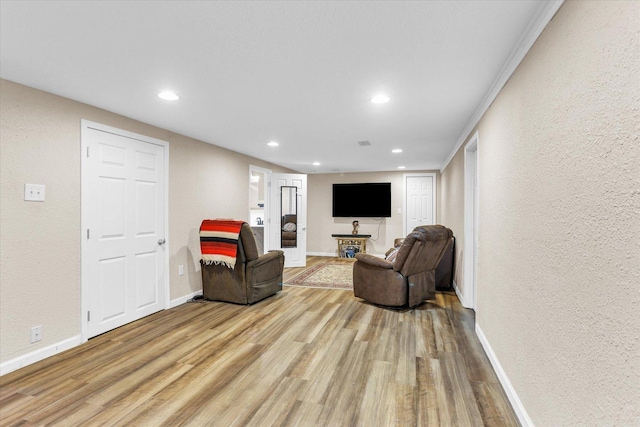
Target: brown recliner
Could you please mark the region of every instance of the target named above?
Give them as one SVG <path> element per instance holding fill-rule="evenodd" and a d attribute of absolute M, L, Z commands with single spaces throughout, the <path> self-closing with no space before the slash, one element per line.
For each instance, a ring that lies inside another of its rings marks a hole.
<path fill-rule="evenodd" d="M 451 230 L 441 225 L 417 226 L 404 240 L 400 246 L 394 260 L 390 261 L 367 254 L 357 254 L 353 269 L 353 283 L 355 296 L 366 300 L 375 304 L 392 307 L 414 307 L 435 296 L 435 270 L 448 249 L 453 234 Z"/>
<path fill-rule="evenodd" d="M 451 290 L 453 282 L 454 254 L 455 252 L 455 238 L 453 235 L 449 240 L 449 241 L 445 249 L 445 253 L 436 267 L 435 276 L 435 280 L 436 290 L 441 291 L 446 291 Z M 385 254 L 385 260 L 401 245 L 405 238 L 396 238 L 394 241 L 394 248 L 390 248 Z"/>
<path fill-rule="evenodd" d="M 281 247 L 285 248 L 288 247 L 297 247 L 297 215 L 293 214 L 287 214 L 282 217 L 281 229 Z"/>
<path fill-rule="evenodd" d="M 282 289 L 283 279 L 284 257 L 283 251 L 271 251 L 263 255 L 259 256 L 253 233 L 249 225 L 245 222 L 241 229 L 238 244 L 235 267 L 231 269 L 223 265 L 205 264 L 201 261 L 201 266 L 203 286 L 203 294 L 206 299 L 243 304 L 251 304 L 273 295 Z"/>

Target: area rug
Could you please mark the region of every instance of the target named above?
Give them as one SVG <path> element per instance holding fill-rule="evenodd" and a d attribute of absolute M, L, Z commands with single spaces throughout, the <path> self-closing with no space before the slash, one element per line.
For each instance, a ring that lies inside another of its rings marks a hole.
<path fill-rule="evenodd" d="M 310 267 L 291 279 L 289 279 L 285 285 L 320 288 L 353 289 L 352 273 L 353 269 L 353 264 L 335 263 L 326 263 Z"/>

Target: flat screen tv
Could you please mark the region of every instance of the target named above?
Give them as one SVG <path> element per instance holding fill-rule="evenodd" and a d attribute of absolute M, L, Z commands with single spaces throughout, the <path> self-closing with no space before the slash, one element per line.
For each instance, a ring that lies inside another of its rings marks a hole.
<path fill-rule="evenodd" d="M 391 183 L 388 182 L 384 183 L 357 183 L 333 184 L 333 217 L 391 217 Z"/>

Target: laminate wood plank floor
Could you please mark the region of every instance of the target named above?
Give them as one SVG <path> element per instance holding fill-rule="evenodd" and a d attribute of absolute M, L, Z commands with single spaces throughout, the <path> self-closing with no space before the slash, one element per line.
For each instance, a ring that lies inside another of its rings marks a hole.
<path fill-rule="evenodd" d="M 474 332 L 474 312 L 463 308 L 453 292 L 438 293 L 436 298 L 412 310 L 393 310 L 377 307 L 354 297 L 352 290 L 318 289 L 285 286 L 282 292 L 250 307 L 218 302 L 187 303 L 150 316 L 94 338 L 81 346 L 0 377 L 0 426 L 76 425 L 101 426 L 504 426 L 518 426 L 516 417 Z M 322 257 L 309 257 L 309 266 L 328 261 L 353 262 Z M 305 269 L 286 269 L 285 281 L 298 274 Z"/>

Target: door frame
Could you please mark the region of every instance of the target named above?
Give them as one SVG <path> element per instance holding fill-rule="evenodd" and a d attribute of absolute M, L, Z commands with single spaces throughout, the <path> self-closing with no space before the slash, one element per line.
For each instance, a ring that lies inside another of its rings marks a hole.
<path fill-rule="evenodd" d="M 464 286 L 462 304 L 467 308 L 477 309 L 477 281 L 478 247 L 479 191 L 479 134 L 477 130 L 464 147 L 464 258 L 464 263 L 463 267 L 464 275 Z"/>
<path fill-rule="evenodd" d="M 264 202 L 264 209 L 265 215 L 263 229 L 264 236 L 263 247 L 263 253 L 267 253 L 269 249 L 270 235 L 268 234 L 270 231 L 270 195 L 271 187 L 270 185 L 272 170 L 249 164 L 249 186 L 250 188 L 252 172 L 264 173 L 265 177 L 264 184 L 264 193 L 265 197 Z M 248 221 L 250 224 L 251 218 L 250 207 L 248 207 Z"/>
<path fill-rule="evenodd" d="M 432 215 L 434 224 L 438 224 L 436 215 L 437 209 L 436 203 L 437 197 L 436 198 L 437 184 L 437 174 L 433 172 L 425 172 L 421 173 L 403 173 L 403 226 L 402 228 L 404 232 L 403 236 L 408 235 L 411 230 L 407 230 L 407 178 L 412 177 L 433 177 L 432 186 L 432 208 L 433 210 Z"/>
<path fill-rule="evenodd" d="M 81 162 L 81 227 L 80 231 L 81 251 L 81 340 L 82 344 L 88 340 L 88 322 L 86 314 L 90 308 L 88 299 L 89 289 L 88 277 L 87 234 L 89 220 L 86 205 L 89 197 L 87 184 L 90 171 L 88 165 L 88 130 L 92 129 L 164 147 L 164 214 L 165 218 L 164 231 L 166 238 L 164 253 L 164 285 L 165 291 L 161 298 L 165 309 L 169 309 L 170 301 L 170 277 L 169 260 L 170 248 L 169 227 L 169 142 L 138 134 L 87 120 L 81 118 L 81 150 L 80 154 Z"/>

